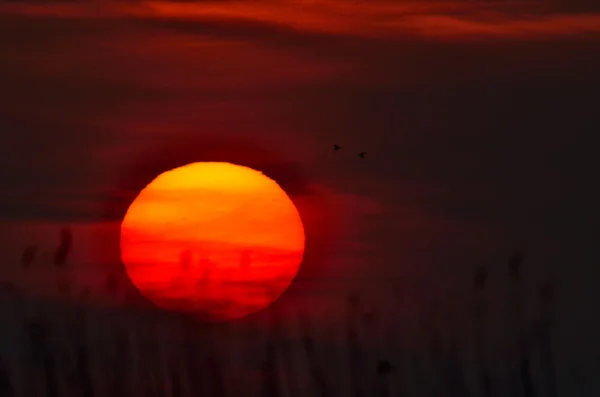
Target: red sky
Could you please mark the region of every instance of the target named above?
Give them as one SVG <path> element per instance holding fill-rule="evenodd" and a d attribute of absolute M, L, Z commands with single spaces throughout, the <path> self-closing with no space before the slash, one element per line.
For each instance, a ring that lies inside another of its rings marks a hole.
<path fill-rule="evenodd" d="M 274 28 L 299 30 L 305 32 L 366 37 L 405 39 L 412 36 L 442 39 L 541 38 L 598 33 L 600 15 L 582 4 L 569 1 L 569 8 L 557 1 L 520 2 L 516 1 L 441 1 L 436 2 L 394 1 L 381 1 L 298 0 L 294 1 L 205 1 L 193 2 L 140 1 L 124 3 L 109 1 L 75 4 L 68 3 L 44 4 L 8 4 L 0 6 L 6 14 L 47 17 L 92 19 L 133 18 L 178 22 L 228 22 L 242 26 L 250 24 L 272 24 Z"/>
<path fill-rule="evenodd" d="M 91 283 L 118 261 L 115 233 L 121 219 L 107 208 L 121 208 L 142 180 L 178 156 L 187 159 L 210 156 L 217 152 L 263 165 L 277 172 L 309 224 L 315 240 L 332 237 L 315 252 L 310 275 L 318 274 L 324 281 L 307 287 L 308 295 L 339 297 L 351 289 L 384 291 L 370 296 L 384 306 L 396 287 L 409 284 L 424 295 L 437 283 L 452 277 L 462 281 L 475 264 L 485 260 L 496 261 L 523 241 L 538 250 L 534 265 L 543 268 L 546 258 L 555 258 L 549 268 L 560 268 L 560 261 L 576 252 L 583 264 L 595 260 L 590 234 L 597 197 L 592 186 L 595 153 L 590 131 L 598 131 L 597 111 L 600 62 L 600 17 L 586 1 L 527 4 L 523 2 L 347 2 L 337 1 L 160 3 L 0 4 L 0 128 L 6 132 L 0 155 L 2 169 L 0 215 L 7 231 L 0 242 L 6 277 L 24 278 L 16 265 L 24 244 L 40 244 L 45 251 L 53 249 L 59 226 L 71 223 L 75 233 L 74 257 L 82 283 Z M 571 267 L 564 276 L 574 286 L 593 278 L 585 267 Z M 254 156 L 241 150 L 247 141 L 266 150 Z M 340 153 L 330 150 L 334 142 L 345 147 Z M 356 156 L 362 150 L 369 152 L 366 162 Z M 589 281 L 577 291 L 594 291 Z M 585 292 L 575 293 L 573 300 L 585 300 Z"/>

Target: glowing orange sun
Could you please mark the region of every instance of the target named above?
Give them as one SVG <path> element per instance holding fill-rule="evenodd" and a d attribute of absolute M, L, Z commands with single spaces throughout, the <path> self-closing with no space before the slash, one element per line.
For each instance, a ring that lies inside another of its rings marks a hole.
<path fill-rule="evenodd" d="M 121 225 L 121 257 L 130 278 L 143 295 L 162 308 L 192 311 L 205 318 L 220 320 L 239 318 L 268 306 L 286 290 L 297 273 L 303 257 L 305 240 L 303 225 L 299 213 L 290 199 L 277 183 L 260 172 L 247 167 L 221 162 L 202 162 L 191 164 L 162 173 L 143 189 L 129 207 Z"/>

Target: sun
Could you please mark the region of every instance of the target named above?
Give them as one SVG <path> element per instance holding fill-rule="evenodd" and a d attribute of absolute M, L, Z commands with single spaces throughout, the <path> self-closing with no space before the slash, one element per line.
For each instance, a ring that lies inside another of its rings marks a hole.
<path fill-rule="evenodd" d="M 286 290 L 296 275 L 303 258 L 305 241 L 304 228 L 297 209 L 286 193 L 276 182 L 257 170 L 225 162 L 199 162 L 186 165 L 160 174 L 141 191 L 129 207 L 121 225 L 121 257 L 129 277 L 142 294 L 161 308 L 187 311 L 212 320 L 227 320 L 242 317 L 267 307 Z"/>

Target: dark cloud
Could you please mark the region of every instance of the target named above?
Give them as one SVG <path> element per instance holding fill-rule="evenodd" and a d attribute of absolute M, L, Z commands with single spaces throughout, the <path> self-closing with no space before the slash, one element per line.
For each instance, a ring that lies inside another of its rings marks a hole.
<path fill-rule="evenodd" d="M 152 80 L 129 80 L 142 65 L 119 61 L 116 56 L 96 55 L 107 61 L 117 60 L 116 69 L 94 69 L 94 56 L 78 55 L 85 42 L 96 45 L 111 28 L 120 28 L 125 35 L 132 27 L 150 29 L 147 37 L 159 36 L 164 29 L 169 34 L 234 38 L 281 43 L 299 42 L 305 56 L 323 56 L 328 48 L 331 57 L 355 66 L 351 73 L 336 81 L 294 87 L 294 95 L 284 95 L 282 91 L 261 92 L 261 100 L 276 102 L 286 110 L 277 121 L 292 128 L 332 135 L 374 152 L 366 164 L 349 162 L 343 174 L 358 175 L 376 167 L 379 178 L 424 184 L 443 183 L 447 186 L 471 186 L 503 184 L 538 191 L 526 183 L 548 160 L 546 153 L 562 148 L 558 126 L 568 130 L 578 120 L 583 126 L 565 138 L 572 142 L 592 128 L 589 104 L 595 102 L 594 83 L 589 80 L 598 66 L 596 43 L 587 41 L 554 41 L 546 43 L 497 43 L 493 44 L 400 42 L 360 39 L 302 32 L 277 24 L 242 21 L 182 21 L 152 19 L 97 22 L 87 26 L 86 21 L 50 21 L 36 28 L 36 49 L 41 61 L 51 56 L 50 47 L 64 53 L 70 52 L 79 62 L 64 61 L 65 68 L 42 72 L 15 67 L 5 74 L 2 102 L 12 113 L 3 115 L 3 130 L 21 132 L 10 136 L 1 158 L 11 172 L 4 179 L 5 189 L 19 190 L 34 185 L 40 190 L 52 187 L 58 191 L 76 186 L 85 191 L 106 191 L 93 184 L 103 177 L 94 169 L 89 150 L 109 149 L 128 140 L 122 132 L 99 129 L 95 124 L 104 118 L 126 113 L 132 104 L 172 99 L 184 100 L 202 97 L 208 102 L 218 97 L 219 91 L 188 91 L 152 86 Z M 168 166 L 205 157 L 212 143 L 187 143 L 187 137 L 182 137 L 183 147 L 170 150 L 156 143 L 165 164 L 144 165 L 145 176 L 124 191 L 133 191 Z M 307 194 L 306 186 L 296 182 L 303 178 L 282 171 L 285 160 L 259 159 L 261 151 L 257 150 L 254 158 L 242 159 L 268 171 L 294 194 Z M 15 156 L 51 166 L 54 174 L 43 173 L 10 160 Z M 475 215 L 478 201 L 471 204 L 463 198 L 489 193 L 470 192 L 458 196 L 448 209 L 472 206 L 471 213 Z M 5 206 L 7 215 L 28 212 L 15 210 L 24 200 L 13 201 Z M 87 205 L 70 206 L 68 212 L 79 218 Z M 72 41 L 67 31 L 85 32 L 83 41 Z M 576 180 L 575 175 L 562 165 L 561 179 Z M 50 39 L 55 32 L 65 31 L 64 40 Z M 100 193 L 96 201 L 119 202 Z M 583 104 L 579 109 L 569 105 L 578 96 Z M 64 194 L 65 202 L 76 202 L 81 198 Z M 499 155 L 511 159 L 506 169 Z M 223 99 L 241 94 L 232 92 L 223 95 Z M 564 159 L 567 165 L 582 159 Z M 448 200 L 457 195 L 448 191 Z M 58 204 L 45 204 L 48 210 Z M 563 160 L 554 159 L 555 166 Z"/>
<path fill-rule="evenodd" d="M 598 15 L 593 13 L 587 0 L 575 3 L 557 2 L 464 2 L 452 1 L 429 3 L 338 1 L 324 1 L 301 3 L 284 1 L 266 2 L 233 1 L 229 2 L 117 2 L 90 5 L 86 3 L 49 3 L 42 6 L 24 3 L 20 6 L 4 9 L 13 18 L 24 15 L 35 18 L 50 17 L 90 23 L 93 27 L 103 18 L 117 25 L 127 21 L 140 25 L 152 25 L 185 34 L 208 35 L 219 39 L 237 37 L 247 40 L 260 40 L 271 45 L 300 47 L 320 43 L 342 45 L 349 37 L 353 40 L 413 40 L 417 38 L 439 40 L 482 40 L 520 37 L 546 39 L 554 37 L 584 36 L 598 33 Z"/>
<path fill-rule="evenodd" d="M 577 0 L 573 1 L 563 0 L 546 0 L 542 2 L 546 8 L 555 12 L 585 13 L 586 12 L 600 12 L 600 5 L 597 1 L 593 0 Z"/>

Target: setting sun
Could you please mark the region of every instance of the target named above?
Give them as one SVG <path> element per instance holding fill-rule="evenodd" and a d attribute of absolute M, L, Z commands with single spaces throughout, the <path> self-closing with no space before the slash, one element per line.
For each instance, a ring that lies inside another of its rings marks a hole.
<path fill-rule="evenodd" d="M 205 318 L 223 320 L 241 317 L 266 307 L 280 296 L 290 284 L 297 273 L 303 257 L 305 238 L 301 218 L 294 204 L 277 183 L 260 172 L 247 167 L 221 162 L 192 163 L 169 171 L 158 176 L 140 192 L 128 209 L 121 226 L 121 257 L 130 278 L 141 293 L 161 308 L 191 311 Z"/>

